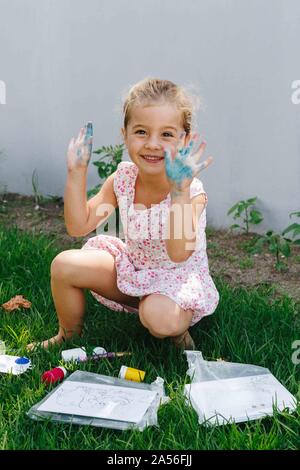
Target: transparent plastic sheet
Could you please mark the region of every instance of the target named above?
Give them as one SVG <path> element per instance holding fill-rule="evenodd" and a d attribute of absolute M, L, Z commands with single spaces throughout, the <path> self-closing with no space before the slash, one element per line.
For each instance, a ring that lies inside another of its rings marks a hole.
<path fill-rule="evenodd" d="M 208 361 L 204 360 L 201 351 L 192 351 L 186 350 L 185 353 L 186 354 L 189 367 L 187 373 L 191 378 L 192 383 L 195 382 L 200 382 L 214 380 L 233 378 L 251 376 L 255 375 L 268 374 L 270 373 L 269 369 L 250 364 L 243 364 L 220 361 Z"/>
<path fill-rule="evenodd" d="M 157 413 L 159 406 L 170 400 L 165 394 L 164 387 L 164 380 L 159 377 L 150 384 L 139 383 L 99 374 L 83 371 L 75 371 L 59 385 L 52 390 L 38 403 L 31 407 L 27 414 L 31 419 L 40 420 L 63 422 L 82 425 L 87 425 L 122 430 L 126 430 L 132 428 L 142 431 L 147 427 L 153 425 L 158 426 Z M 142 418 L 138 423 L 83 416 L 74 415 L 62 413 L 56 413 L 37 410 L 57 389 L 63 385 L 66 381 L 70 381 L 95 384 L 100 384 L 145 390 L 156 392 L 156 396 Z"/>
<path fill-rule="evenodd" d="M 277 390 L 281 401 L 275 401 L 274 406 L 281 411 L 286 408 L 286 403 L 289 412 L 295 410 L 297 406 L 295 397 L 288 392 L 272 374 L 269 369 L 259 366 L 251 364 L 243 364 L 220 361 L 208 361 L 204 360 L 201 351 L 192 351 L 186 350 L 185 353 L 187 357 L 188 365 L 187 375 L 191 377 L 191 384 L 185 385 L 184 392 L 187 403 L 193 406 L 199 417 L 199 423 L 207 426 L 228 424 L 233 421 L 237 422 L 241 422 L 266 416 L 273 415 L 274 407 L 269 404 L 270 393 L 274 390 Z M 233 418 L 228 419 L 228 415 L 216 412 L 211 414 L 212 408 L 211 403 L 214 399 L 218 393 L 222 392 L 221 400 L 225 402 L 228 397 L 226 395 L 227 390 L 231 393 L 233 389 L 234 391 L 232 403 L 229 403 L 228 410 L 232 407 L 232 411 L 237 411 L 240 399 L 242 394 L 246 395 L 248 402 L 244 411 Z M 195 393 L 193 399 L 191 391 L 194 383 L 195 385 L 194 390 L 199 390 L 199 384 L 203 385 L 204 394 L 201 395 L 200 406 Z M 266 399 L 267 405 L 261 404 L 262 396 Z M 261 394 L 261 390 L 269 393 L 269 396 Z M 205 394 L 206 390 L 211 392 Z"/>

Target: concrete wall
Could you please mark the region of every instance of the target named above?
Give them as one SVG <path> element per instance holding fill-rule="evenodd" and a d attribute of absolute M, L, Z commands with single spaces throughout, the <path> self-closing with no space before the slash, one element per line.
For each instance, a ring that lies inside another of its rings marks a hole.
<path fill-rule="evenodd" d="M 270 228 L 281 230 L 290 223 L 289 212 L 299 210 L 300 194 L 300 81 L 299 51 L 300 37 L 300 2 L 296 0 L 187 0 L 183 2 L 171 0 L 0 0 L 0 147 L 5 157 L 0 159 L 0 182 L 8 185 L 8 191 L 32 194 L 31 178 L 33 170 L 37 169 L 40 191 L 44 194 L 63 195 L 66 173 L 66 151 L 69 140 L 88 119 L 94 122 L 95 148 L 120 142 L 122 93 L 132 84 L 147 76 L 166 78 L 183 85 L 194 84 L 201 94 L 203 106 L 198 115 L 199 128 L 208 141 L 206 156 L 212 154 L 216 162 L 200 176 L 210 199 L 207 213 L 208 223 L 218 228 L 228 226 L 234 221 L 225 214 L 233 204 L 242 199 L 258 196 L 258 206 L 266 217 L 257 232 Z M 88 180 L 89 188 L 98 182 L 96 168 L 91 164 Z"/>

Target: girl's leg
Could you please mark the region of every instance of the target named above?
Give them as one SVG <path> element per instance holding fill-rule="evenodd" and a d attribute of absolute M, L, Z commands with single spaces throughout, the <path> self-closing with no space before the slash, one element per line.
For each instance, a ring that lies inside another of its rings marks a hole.
<path fill-rule="evenodd" d="M 61 343 L 66 338 L 81 334 L 84 322 L 85 306 L 85 300 L 84 289 L 89 289 L 94 291 L 102 296 L 111 300 L 138 308 L 139 304 L 139 297 L 128 296 L 120 291 L 117 286 L 117 276 L 114 257 L 109 253 L 104 250 L 92 249 L 85 250 L 79 249 L 65 251 L 56 256 L 51 265 L 51 289 L 59 323 L 59 330 L 57 334 L 51 338 L 40 343 L 41 346 L 46 348 L 52 343 Z M 32 349 L 37 343 L 28 344 L 28 349 Z"/>
<path fill-rule="evenodd" d="M 191 339 L 191 346 L 192 344 L 192 340 L 187 333 L 187 331 L 191 323 L 193 314 L 193 310 L 185 310 L 183 309 L 171 299 L 165 295 L 159 294 L 151 294 L 141 299 L 139 307 L 139 315 L 141 323 L 146 327 L 153 336 L 162 339 L 166 337 L 171 336 L 175 343 L 179 345 L 185 340 L 187 344 Z"/>

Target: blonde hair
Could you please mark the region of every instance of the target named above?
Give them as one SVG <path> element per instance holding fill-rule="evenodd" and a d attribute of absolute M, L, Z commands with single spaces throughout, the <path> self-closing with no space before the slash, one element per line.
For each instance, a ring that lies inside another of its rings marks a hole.
<path fill-rule="evenodd" d="M 123 121 L 125 132 L 131 117 L 131 111 L 136 106 L 146 106 L 155 103 L 162 104 L 166 103 L 175 105 L 178 110 L 182 112 L 182 127 L 188 136 L 196 126 L 194 124 L 196 112 L 200 104 L 200 100 L 199 96 L 193 95 L 187 91 L 184 87 L 177 85 L 171 81 L 148 77 L 134 84 L 129 90 L 123 101 L 123 111 L 124 119 Z"/>

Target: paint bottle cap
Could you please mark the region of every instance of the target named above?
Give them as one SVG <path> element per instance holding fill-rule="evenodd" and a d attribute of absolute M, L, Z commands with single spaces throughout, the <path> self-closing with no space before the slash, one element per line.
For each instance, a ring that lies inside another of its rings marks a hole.
<path fill-rule="evenodd" d="M 15 363 L 19 365 L 27 365 L 31 362 L 30 361 L 28 358 L 24 357 L 19 357 L 19 358 L 15 360 Z"/>
<path fill-rule="evenodd" d="M 142 382 L 144 379 L 145 375 L 145 371 L 144 371 L 129 367 L 122 365 L 119 374 L 119 378 L 125 379 L 131 381 Z"/>
<path fill-rule="evenodd" d="M 119 373 L 119 378 L 125 379 L 125 375 L 127 370 L 127 366 L 122 365 Z"/>
<path fill-rule="evenodd" d="M 104 354 L 107 352 L 103 347 L 95 347 L 93 350 L 93 355 L 97 355 Z"/>
<path fill-rule="evenodd" d="M 80 348 L 75 348 L 67 350 L 62 351 L 62 359 L 65 361 L 73 361 L 85 359 L 87 358 L 87 354 L 86 351 L 84 347 Z"/>

